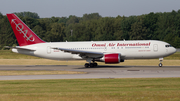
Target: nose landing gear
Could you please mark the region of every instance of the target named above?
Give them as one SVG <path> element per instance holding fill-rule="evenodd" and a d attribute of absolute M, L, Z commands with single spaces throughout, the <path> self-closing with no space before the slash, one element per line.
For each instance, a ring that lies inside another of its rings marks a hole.
<path fill-rule="evenodd" d="M 162 63 L 159 63 L 159 67 L 162 67 Z"/>
<path fill-rule="evenodd" d="M 160 61 L 159 66 L 160 67 L 164 66 L 162 64 L 163 58 L 159 58 Z"/>

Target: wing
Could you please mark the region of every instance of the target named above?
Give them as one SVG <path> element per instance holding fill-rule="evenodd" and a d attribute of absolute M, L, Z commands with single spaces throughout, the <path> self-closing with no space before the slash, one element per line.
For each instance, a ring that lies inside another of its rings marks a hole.
<path fill-rule="evenodd" d="M 84 58 L 99 58 L 103 57 L 104 53 L 100 52 L 84 51 L 85 50 L 75 50 L 63 48 L 53 48 L 51 49 L 55 49 L 59 50 L 73 54 L 80 54 L 78 55 Z"/>

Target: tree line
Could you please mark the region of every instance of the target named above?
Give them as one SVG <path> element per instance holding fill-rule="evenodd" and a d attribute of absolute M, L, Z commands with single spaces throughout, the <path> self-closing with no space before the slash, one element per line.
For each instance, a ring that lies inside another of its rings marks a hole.
<path fill-rule="evenodd" d="M 151 12 L 151 13 L 138 16 L 131 16 L 127 17 L 123 16 L 111 17 L 103 17 L 97 13 L 85 14 L 81 17 L 76 17 L 78 16 L 71 15 L 68 17 L 58 17 L 44 18 L 40 18 L 37 13 L 30 12 L 26 12 L 14 13 L 24 22 L 43 40 L 49 42 L 75 41 L 94 41 L 117 40 L 124 40 L 122 39 L 129 40 L 159 40 L 167 42 L 177 48 L 180 48 L 180 10 L 176 11 L 173 10 L 172 12 L 156 13 Z M 0 13 L 0 49 L 5 49 L 2 47 L 7 46 L 14 46 L 18 45 L 17 41 L 8 20 L 6 15 L 2 15 L 2 13 Z"/>

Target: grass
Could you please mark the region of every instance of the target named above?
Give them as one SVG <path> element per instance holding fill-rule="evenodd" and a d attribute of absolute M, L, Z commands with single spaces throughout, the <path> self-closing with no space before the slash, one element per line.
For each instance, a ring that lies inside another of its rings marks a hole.
<path fill-rule="evenodd" d="M 66 71 L 0 71 L 0 76 L 14 75 L 49 75 L 62 74 L 82 74 L 85 72 L 80 72 Z"/>
<path fill-rule="evenodd" d="M 139 79 L 87 79 L 65 80 L 30 80 L 10 81 L 0 81 L 0 101 L 180 101 L 180 78 L 141 78 Z"/>

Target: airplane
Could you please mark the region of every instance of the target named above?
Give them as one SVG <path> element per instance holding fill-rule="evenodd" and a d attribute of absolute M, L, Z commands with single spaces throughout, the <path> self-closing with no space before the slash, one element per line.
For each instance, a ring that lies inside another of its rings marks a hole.
<path fill-rule="evenodd" d="M 14 33 L 17 39 L 19 46 L 13 47 L 8 46 L 5 48 L 12 48 L 12 52 L 23 54 L 30 55 L 43 58 L 57 60 L 87 60 L 85 61 L 89 62 L 84 65 L 86 68 L 91 67 L 95 67 L 99 65 L 95 62 L 104 62 L 107 64 L 113 64 L 123 62 L 128 59 L 152 59 L 159 58 L 160 62 L 158 67 L 162 67 L 162 62 L 164 57 L 174 54 L 176 51 L 176 49 L 168 43 L 162 41 L 154 40 L 131 40 L 125 41 L 127 40 L 117 41 L 93 41 L 71 42 L 46 42 L 41 39 L 22 21 L 16 15 L 12 13 L 13 14 L 7 14 L 8 19 L 10 23 Z"/>

